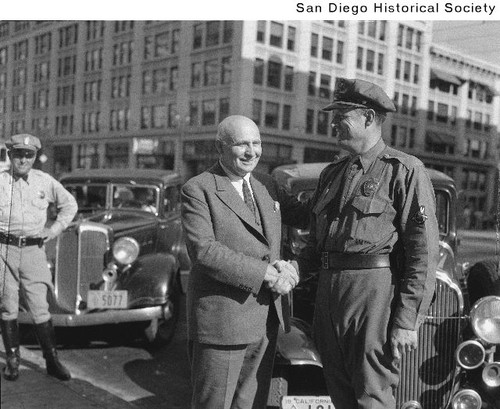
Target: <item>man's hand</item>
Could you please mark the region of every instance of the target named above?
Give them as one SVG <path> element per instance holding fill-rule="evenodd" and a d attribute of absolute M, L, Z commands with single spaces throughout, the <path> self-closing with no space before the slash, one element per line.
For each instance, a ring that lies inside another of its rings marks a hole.
<path fill-rule="evenodd" d="M 276 268 L 280 274 L 280 277 L 284 277 L 289 281 L 293 289 L 297 285 L 299 281 L 299 277 L 298 273 L 293 265 L 289 262 L 282 260 L 276 260 L 273 264 Z"/>
<path fill-rule="evenodd" d="M 45 243 L 46 242 L 55 238 L 62 232 L 63 228 L 61 224 L 57 222 L 54 222 L 50 228 L 45 227 L 39 235 L 39 237 L 43 238 Z"/>
<path fill-rule="evenodd" d="M 408 351 L 408 353 L 417 348 L 418 338 L 417 331 L 412 330 L 408 330 L 400 328 L 393 328 L 390 337 L 392 354 L 394 359 L 395 360 L 399 361 L 404 353 Z"/>

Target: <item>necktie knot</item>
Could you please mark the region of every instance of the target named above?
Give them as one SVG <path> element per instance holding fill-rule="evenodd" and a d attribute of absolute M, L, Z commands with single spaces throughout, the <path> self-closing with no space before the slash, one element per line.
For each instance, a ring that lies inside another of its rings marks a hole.
<path fill-rule="evenodd" d="M 255 214 L 255 205 L 248 183 L 244 178 L 243 181 L 243 196 L 245 204 L 249 207 L 253 214 Z"/>

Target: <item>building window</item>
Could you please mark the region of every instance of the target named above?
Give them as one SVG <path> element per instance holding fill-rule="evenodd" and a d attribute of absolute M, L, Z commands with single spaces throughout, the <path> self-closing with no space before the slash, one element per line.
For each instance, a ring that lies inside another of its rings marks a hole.
<path fill-rule="evenodd" d="M 59 48 L 61 48 L 73 45 L 77 43 L 78 41 L 78 24 L 72 24 L 72 25 L 64 27 L 59 29 Z"/>
<path fill-rule="evenodd" d="M 270 37 L 270 45 L 278 47 L 282 47 L 283 41 L 283 34 L 284 28 L 283 24 L 278 23 L 274 22 L 271 22 Z"/>
<path fill-rule="evenodd" d="M 379 75 L 383 75 L 384 73 L 384 54 L 380 53 L 378 53 L 378 59 L 377 72 Z"/>
<path fill-rule="evenodd" d="M 330 99 L 330 98 L 331 76 L 326 74 L 321 74 L 320 76 L 320 80 L 319 97 L 321 98 Z"/>
<path fill-rule="evenodd" d="M 293 67 L 289 66 L 285 66 L 284 79 L 284 89 L 287 91 L 293 91 L 294 79 L 294 74 Z"/>
<path fill-rule="evenodd" d="M 78 168 L 85 169 L 93 169 L 98 168 L 99 164 L 99 159 L 98 144 L 79 144 L 78 147 L 77 156 Z"/>
<path fill-rule="evenodd" d="M 437 105 L 437 113 L 436 118 L 437 122 L 439 122 L 446 123 L 448 120 L 448 106 L 447 104 L 439 103 Z"/>
<path fill-rule="evenodd" d="M 279 120 L 279 105 L 278 103 L 270 102 L 266 102 L 265 110 L 264 125 L 267 127 L 274 128 L 278 128 Z"/>
<path fill-rule="evenodd" d="M 311 134 L 313 133 L 314 125 L 314 110 L 312 109 L 307 109 L 306 114 L 306 132 L 307 134 Z"/>
<path fill-rule="evenodd" d="M 224 21 L 223 26 L 223 43 L 226 44 L 231 42 L 233 38 L 233 34 L 234 30 L 233 25 L 234 27 L 234 22 L 232 21 Z"/>
<path fill-rule="evenodd" d="M 15 69 L 13 73 L 13 86 L 25 85 L 26 83 L 26 68 L 22 67 Z"/>
<path fill-rule="evenodd" d="M 202 125 L 215 125 L 216 121 L 216 115 L 215 100 L 204 100 L 206 101 L 202 101 Z"/>
<path fill-rule="evenodd" d="M 201 82 L 202 68 L 201 62 L 196 62 L 191 64 L 191 88 L 197 88 L 201 86 Z"/>
<path fill-rule="evenodd" d="M 411 112 L 411 116 L 416 116 L 417 112 L 417 98 L 416 96 L 412 96 L 412 100 L 411 109 L 410 114 Z"/>
<path fill-rule="evenodd" d="M 86 21 L 87 35 L 87 41 L 98 39 L 103 37 L 104 35 L 105 26 L 105 22 L 103 21 Z"/>
<path fill-rule="evenodd" d="M 279 88 L 281 87 L 281 78 L 282 64 L 279 62 L 272 61 L 268 61 L 267 85 L 268 87 Z"/>
<path fill-rule="evenodd" d="M 84 91 L 83 102 L 86 102 L 99 101 L 101 96 L 101 80 L 97 80 L 95 81 L 85 82 L 84 85 Z"/>
<path fill-rule="evenodd" d="M 85 52 L 85 72 L 98 70 L 102 69 L 103 55 L 103 48 L 93 50 Z"/>
<path fill-rule="evenodd" d="M 178 50 L 180 38 L 180 29 L 176 29 L 172 30 L 171 49 L 171 54 L 176 54 Z"/>
<path fill-rule="evenodd" d="M 170 33 L 168 32 L 165 32 L 155 35 L 154 40 L 154 57 L 164 58 L 165 57 L 169 55 L 169 47 L 170 37 L 169 39 Z"/>
<path fill-rule="evenodd" d="M 220 21 L 211 21 L 206 23 L 206 47 L 214 46 L 219 44 Z"/>
<path fill-rule="evenodd" d="M 376 38 L 376 21 L 369 21 L 368 24 L 367 30 L 367 34 L 369 37 Z"/>
<path fill-rule="evenodd" d="M 263 43 L 265 42 L 266 22 L 267 21 L 259 20 L 257 24 L 257 39 L 256 37 L 257 42 Z"/>
<path fill-rule="evenodd" d="M 403 40 L 404 26 L 400 24 L 399 23 L 398 30 L 397 45 L 400 46 L 404 45 L 403 44 Z"/>
<path fill-rule="evenodd" d="M 282 127 L 283 130 L 288 130 L 290 129 L 291 117 L 291 107 L 292 106 L 284 104 L 286 105 L 283 105 Z"/>
<path fill-rule="evenodd" d="M 168 117 L 169 118 L 165 117 L 165 121 L 169 129 L 170 128 L 176 128 L 181 125 L 180 124 L 180 117 L 177 112 L 177 107 L 175 103 L 172 103 L 168 104 Z"/>
<path fill-rule="evenodd" d="M 329 126 L 328 125 L 328 112 L 320 111 L 318 111 L 317 120 L 317 133 L 321 135 L 327 135 Z"/>
<path fill-rule="evenodd" d="M 458 110 L 457 106 L 452 106 L 451 109 L 450 120 L 450 124 L 453 126 L 455 126 L 457 122 L 457 114 Z"/>
<path fill-rule="evenodd" d="M 198 101 L 190 101 L 189 110 L 189 125 L 192 126 L 198 126 L 199 124 L 199 106 Z"/>
<path fill-rule="evenodd" d="M 319 38 L 318 34 L 312 33 L 311 36 L 311 44 L 310 55 L 313 57 L 317 57 L 318 49 Z"/>
<path fill-rule="evenodd" d="M 110 128 L 109 126 L 110 131 L 124 130 L 128 130 L 130 111 L 128 108 L 124 109 L 111 110 L 110 115 Z"/>
<path fill-rule="evenodd" d="M 35 55 L 40 55 L 49 52 L 51 49 L 51 32 L 47 32 L 49 33 L 42 34 L 35 37 Z"/>
<path fill-rule="evenodd" d="M 416 51 L 420 52 L 421 51 L 421 47 L 422 33 L 421 31 L 416 31 L 416 38 L 415 47 Z"/>
<path fill-rule="evenodd" d="M 402 62 L 400 58 L 396 59 L 396 66 L 395 77 L 396 79 L 400 79 L 401 77 L 401 64 Z"/>
<path fill-rule="evenodd" d="M 333 51 L 333 39 L 332 39 L 328 37 L 323 37 L 322 48 L 322 59 L 329 61 L 333 60 L 332 59 Z"/>
<path fill-rule="evenodd" d="M 358 47 L 357 50 L 357 61 L 356 66 L 358 69 L 362 69 L 363 67 L 363 49 L 362 47 Z"/>
<path fill-rule="evenodd" d="M 252 108 L 252 120 L 258 125 L 262 124 L 261 123 L 262 104 L 262 100 L 257 99 L 253 99 Z"/>
<path fill-rule="evenodd" d="M 19 61 L 27 59 L 28 55 L 28 40 L 24 40 L 14 44 L 14 61 Z"/>
<path fill-rule="evenodd" d="M 0 48 L 0 66 L 8 64 L 7 63 L 7 54 L 8 48 L 6 47 L 2 47 L 4 48 Z"/>
<path fill-rule="evenodd" d="M 57 94 L 56 105 L 59 106 L 63 106 L 72 105 L 74 104 L 75 86 L 73 85 L 69 85 L 67 86 L 61 86 L 57 88 Z"/>
<path fill-rule="evenodd" d="M 366 71 L 370 72 L 374 72 L 375 60 L 375 52 L 372 50 L 367 49 L 366 56 Z"/>
<path fill-rule="evenodd" d="M 218 59 L 214 59 L 212 60 L 205 61 L 204 66 L 204 86 L 210 86 L 217 85 L 218 83 L 218 75 L 219 77 L 218 68 Z"/>
<path fill-rule="evenodd" d="M 365 22 L 363 21 L 359 21 L 358 24 L 358 34 L 360 35 L 364 35 L 365 27 Z"/>
<path fill-rule="evenodd" d="M 193 49 L 198 49 L 202 47 L 203 35 L 203 25 L 201 24 L 195 24 L 193 27 Z"/>
<path fill-rule="evenodd" d="M 105 166 L 111 168 L 127 168 L 129 160 L 129 145 L 126 143 L 113 143 L 111 144 L 106 144 L 105 149 L 105 156 L 106 162 Z"/>
<path fill-rule="evenodd" d="M 229 114 L 229 98 L 221 98 L 219 101 L 219 122 L 226 118 Z"/>
<path fill-rule="evenodd" d="M 404 63 L 404 67 L 403 80 L 409 82 L 410 80 L 411 66 L 411 62 L 409 61 L 405 61 Z"/>
<path fill-rule="evenodd" d="M 379 40 L 381 41 L 385 41 L 386 29 L 387 22 L 385 20 L 381 20 L 379 23 Z"/>
<path fill-rule="evenodd" d="M 71 134 L 73 131 L 73 115 L 62 115 L 56 117 L 56 135 L 64 135 Z"/>
<path fill-rule="evenodd" d="M 118 66 L 128 64 L 130 64 L 132 60 L 133 46 L 133 41 L 126 41 L 113 45 L 113 60 L 112 62 L 113 66 Z"/>
<path fill-rule="evenodd" d="M 100 112 L 86 112 L 82 114 L 82 133 L 94 133 L 99 132 L 100 128 L 99 124 L 100 116 Z"/>
<path fill-rule="evenodd" d="M 295 49 L 296 35 L 296 28 L 292 26 L 288 26 L 287 45 L 287 50 L 292 51 L 296 50 Z"/>
<path fill-rule="evenodd" d="M 406 49 L 412 49 L 413 39 L 413 28 L 407 27 L 406 34 L 406 41 L 405 45 Z"/>
<path fill-rule="evenodd" d="M 231 56 L 222 57 L 221 81 L 221 84 L 228 84 L 231 82 L 232 70 L 232 60 Z"/>
<path fill-rule="evenodd" d="M 419 65 L 415 63 L 414 68 L 413 83 L 416 84 L 420 83 L 419 82 Z"/>
<path fill-rule="evenodd" d="M 402 94 L 402 100 L 401 113 L 406 115 L 407 113 L 408 115 L 409 103 L 409 95 L 405 94 Z"/>
<path fill-rule="evenodd" d="M 170 68 L 170 74 L 169 89 L 170 91 L 174 91 L 177 90 L 178 84 L 178 67 L 176 66 Z"/>
<path fill-rule="evenodd" d="M 344 45 L 344 42 L 339 40 L 340 41 L 337 41 L 336 60 L 337 63 L 339 64 L 343 64 Z"/>
<path fill-rule="evenodd" d="M 308 89 L 308 95 L 313 96 L 317 95 L 316 94 L 316 72 L 312 71 L 309 72 Z"/>
<path fill-rule="evenodd" d="M 20 94 L 16 95 L 13 95 L 12 100 L 12 111 L 15 112 L 21 112 L 25 110 L 26 108 L 26 98 L 25 94 Z"/>
<path fill-rule="evenodd" d="M 256 58 L 254 64 L 254 84 L 261 85 L 263 85 L 264 71 L 264 60 L 259 58 Z"/>
<path fill-rule="evenodd" d="M 123 20 L 125 21 L 116 21 L 114 27 L 114 32 L 117 33 L 123 32 L 126 31 L 133 30 L 134 26 L 134 21 L 127 21 Z"/>
<path fill-rule="evenodd" d="M 113 77 L 111 83 L 111 99 L 119 98 L 130 97 L 131 75 L 129 74 L 127 75 Z M 152 80 L 150 72 L 143 72 L 143 92 L 144 94 L 152 92 Z"/>

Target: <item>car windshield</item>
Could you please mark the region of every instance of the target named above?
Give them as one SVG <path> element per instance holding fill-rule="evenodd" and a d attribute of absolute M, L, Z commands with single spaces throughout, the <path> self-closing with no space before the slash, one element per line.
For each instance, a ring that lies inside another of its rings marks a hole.
<path fill-rule="evenodd" d="M 152 186 L 124 185 L 113 185 L 112 192 L 112 208 L 128 208 L 139 209 L 153 213 L 156 213 L 158 208 L 158 192 L 157 188 Z"/>
<path fill-rule="evenodd" d="M 77 202 L 79 212 L 83 212 L 90 211 L 98 209 L 104 209 L 106 206 L 106 198 L 107 186 L 104 184 L 83 184 L 79 185 L 75 184 L 76 185 L 65 185 L 65 187 L 75 198 Z"/>

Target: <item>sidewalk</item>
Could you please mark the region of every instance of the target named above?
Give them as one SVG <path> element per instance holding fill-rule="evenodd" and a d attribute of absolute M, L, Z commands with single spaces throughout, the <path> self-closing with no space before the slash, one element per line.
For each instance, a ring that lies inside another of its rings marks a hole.
<path fill-rule="evenodd" d="M 139 409 L 136 405 L 125 401 L 100 388 L 80 379 L 75 379 L 65 382 L 60 381 L 46 374 L 45 367 L 45 361 L 38 355 L 21 345 L 21 359 L 20 376 L 18 380 L 13 382 L 1 378 L 1 409 L 130 409 Z M 0 368 L 5 367 L 5 350 L 0 339 Z"/>

